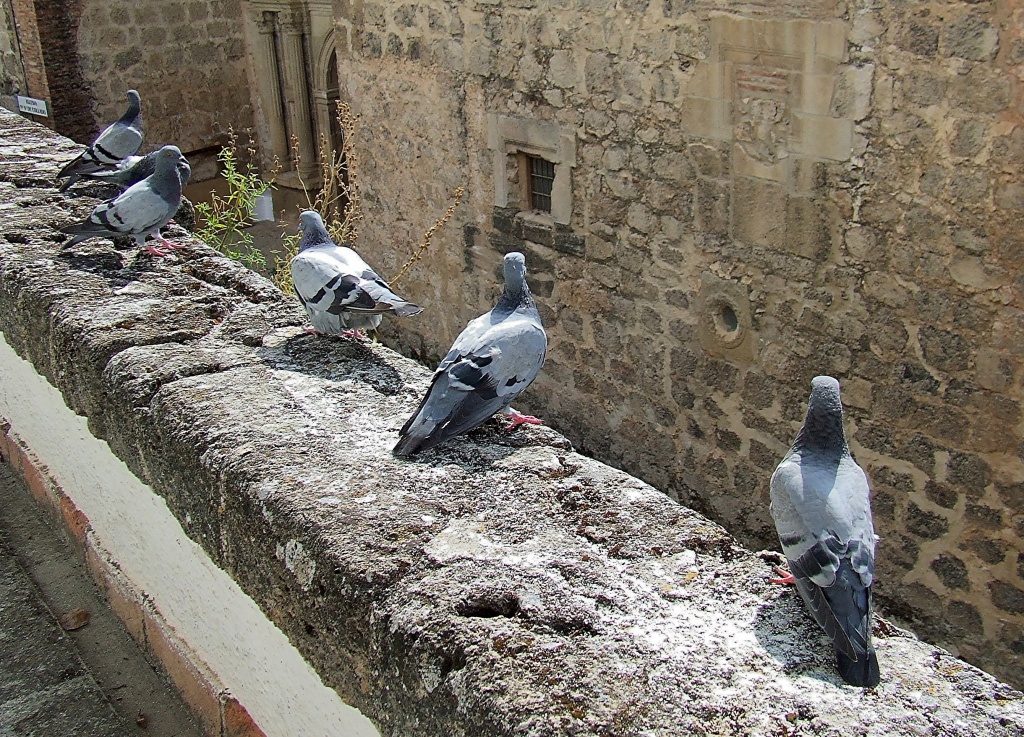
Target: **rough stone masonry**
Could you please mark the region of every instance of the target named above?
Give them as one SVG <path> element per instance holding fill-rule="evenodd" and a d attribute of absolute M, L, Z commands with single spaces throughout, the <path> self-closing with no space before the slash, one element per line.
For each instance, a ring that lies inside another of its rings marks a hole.
<path fill-rule="evenodd" d="M 507 250 L 524 250 L 551 343 L 545 371 L 523 399 L 525 408 L 554 422 L 581 450 L 638 476 L 724 525 L 747 546 L 776 545 L 768 508 L 768 477 L 800 426 L 811 376 L 830 373 L 842 381 L 853 450 L 873 481 L 881 601 L 924 635 L 1024 686 L 1024 421 L 1024 284 L 1022 266 L 1024 7 L 1017 1 L 780 0 L 727 3 L 717 0 L 479 0 L 369 1 L 335 4 L 341 90 L 361 119 L 362 181 L 369 183 L 362 230 L 383 273 L 394 274 L 461 184 L 469 194 L 430 255 L 402 281 L 410 300 L 433 306 L 420 321 L 389 322 L 389 343 L 430 360 L 494 297 L 493 263 Z M 524 157 L 537 155 L 556 165 L 551 216 L 532 215 L 522 196 Z"/>
<path fill-rule="evenodd" d="M 497 422 L 410 463 L 390 456 L 397 430 L 429 382 L 428 370 L 382 346 L 306 336 L 300 307 L 265 280 L 180 231 L 171 234 L 189 247 L 170 259 L 154 259 L 136 248 L 96 239 L 64 252 L 58 226 L 82 217 L 94 200 L 65 198 L 52 189 L 52 174 L 78 147 L 19 117 L 0 110 L 0 328 L 6 341 L 51 381 L 121 459 L 164 498 L 186 532 L 257 601 L 329 684 L 391 736 L 752 735 L 945 735 L 1018 737 L 1024 730 L 1024 695 L 952 655 L 880 623 L 877 644 L 884 682 L 872 692 L 842 685 L 833 669 L 831 648 L 791 592 L 767 583 L 772 558 L 740 548 L 722 528 L 633 477 L 573 452 L 566 439 L 546 427 L 506 433 Z"/>

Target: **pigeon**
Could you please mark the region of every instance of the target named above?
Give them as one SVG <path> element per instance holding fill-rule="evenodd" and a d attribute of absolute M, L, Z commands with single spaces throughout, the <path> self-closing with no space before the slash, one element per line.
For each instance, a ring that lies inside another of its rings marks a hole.
<path fill-rule="evenodd" d="M 85 178 L 113 184 L 124 190 L 141 181 L 155 172 L 158 151 L 141 156 L 128 156 L 114 169 L 109 169 L 83 174 Z M 189 180 L 191 173 L 190 165 L 186 159 L 182 158 L 177 167 L 183 189 Z"/>
<path fill-rule="evenodd" d="M 352 249 L 336 245 L 332 240 L 319 214 L 311 210 L 301 212 L 299 228 L 302 234 L 298 254 L 291 260 L 291 271 L 296 292 L 311 320 L 315 334 L 361 337 L 361 330 L 376 328 L 381 323 L 383 313 L 389 313 L 401 317 L 414 316 L 424 309 L 402 298 Z"/>
<path fill-rule="evenodd" d="M 152 235 L 168 249 L 181 248 L 159 236 L 159 229 L 173 218 L 181 203 L 182 191 L 178 168 L 184 159 L 177 146 L 165 146 L 157 152 L 156 168 L 153 174 L 129 188 L 115 198 L 96 206 L 89 218 L 81 224 L 69 226 L 62 229 L 64 233 L 74 237 L 63 246 L 68 247 L 97 236 L 130 235 L 152 255 L 167 256 L 169 251 L 145 244 L 146 237 Z"/>
<path fill-rule="evenodd" d="M 135 90 L 128 90 L 127 95 L 129 106 L 121 118 L 103 130 L 93 143 L 76 158 L 64 166 L 56 176 L 54 180 L 67 179 L 58 189 L 63 193 L 84 175 L 116 167 L 118 163 L 137 152 L 143 141 L 140 94 Z"/>
<path fill-rule="evenodd" d="M 811 615 L 833 641 L 840 675 L 847 684 L 871 688 L 879 685 L 879 666 L 872 642 L 872 591 L 876 538 L 873 527 L 867 476 L 851 455 L 845 436 L 839 382 L 830 376 L 814 377 L 805 421 L 793 445 L 770 478 L 771 512 L 791 573 L 772 582 L 795 584 Z"/>
<path fill-rule="evenodd" d="M 526 269 L 524 255 L 513 251 L 504 257 L 504 290 L 495 307 L 487 313 L 471 321 L 456 339 L 449 352 L 435 371 L 430 387 L 416 411 L 400 430 L 400 439 L 392 451 L 399 456 L 409 456 L 436 446 L 451 438 L 476 428 L 497 412 L 502 411 L 514 419 L 510 430 L 523 423 L 542 424 L 539 419 L 516 412 L 509 406 L 533 381 L 541 370 L 546 356 L 547 338 L 537 308 L 525 279 Z"/>

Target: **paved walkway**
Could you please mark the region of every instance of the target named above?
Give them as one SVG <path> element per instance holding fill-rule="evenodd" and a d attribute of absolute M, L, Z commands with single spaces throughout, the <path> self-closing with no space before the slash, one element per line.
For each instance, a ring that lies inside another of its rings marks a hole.
<path fill-rule="evenodd" d="M 9 467 L 0 462 L 0 737 L 124 737 L 131 734 L 164 737 L 199 737 L 200 733 L 176 695 L 147 664 L 141 652 L 103 603 L 74 554 L 49 526 Z M 89 624 L 72 632 L 65 632 L 56 618 L 79 607 L 89 612 Z"/>

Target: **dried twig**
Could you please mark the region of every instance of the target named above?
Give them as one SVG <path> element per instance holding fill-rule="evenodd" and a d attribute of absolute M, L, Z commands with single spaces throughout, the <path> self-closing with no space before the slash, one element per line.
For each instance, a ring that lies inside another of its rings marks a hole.
<path fill-rule="evenodd" d="M 443 216 L 436 221 L 434 225 L 427 230 L 420 245 L 411 257 L 403 266 L 395 277 L 390 280 L 391 285 L 396 284 L 416 261 L 420 260 L 430 245 L 433 235 L 451 218 L 459 204 L 464 193 L 464 187 L 459 186 L 454 193 L 454 200 L 448 208 Z"/>

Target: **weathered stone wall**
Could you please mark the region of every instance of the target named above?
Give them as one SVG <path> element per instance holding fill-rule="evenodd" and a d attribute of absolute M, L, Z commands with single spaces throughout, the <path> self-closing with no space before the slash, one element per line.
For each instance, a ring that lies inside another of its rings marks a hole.
<path fill-rule="evenodd" d="M 241 0 L 82 0 L 78 50 L 83 74 L 92 88 L 97 105 L 95 112 L 97 128 L 123 113 L 125 90 L 137 88 L 143 99 L 147 148 L 173 142 L 186 152 L 221 146 L 226 140 L 228 129 L 252 128 L 253 121 L 246 67 Z"/>
<path fill-rule="evenodd" d="M 24 67 L 21 60 L 15 29 L 13 11 L 10 0 L 0 0 L 0 104 L 9 109 L 14 109 L 15 105 L 14 96 L 15 90 L 24 93 L 27 89 Z"/>
<path fill-rule="evenodd" d="M 468 185 L 468 199 L 401 287 L 428 309 L 421 318 L 387 323 L 393 344 L 431 359 L 443 351 L 468 319 L 488 307 L 495 294 L 493 272 L 503 250 L 524 249 L 550 337 L 549 362 L 524 402 L 597 457 L 635 473 L 684 503 L 702 509 L 752 546 L 776 546 L 768 508 L 768 477 L 799 427 L 812 375 L 825 372 L 841 378 L 855 454 L 872 476 L 879 548 L 879 595 L 888 609 L 970 660 L 1021 684 L 1024 661 L 1024 470 L 1021 463 L 1024 323 L 1020 217 L 1024 204 L 1024 127 L 1020 127 L 1021 11 L 1017 2 L 843 3 L 828 0 L 758 3 L 599 0 L 341 3 L 337 8 L 342 93 L 362 116 L 360 144 L 367 195 L 363 237 L 368 258 L 393 274 L 460 184 Z M 515 152 L 532 147 L 571 172 L 568 221 L 518 216 Z M 574 147 L 545 144 L 566 135 Z"/>
<path fill-rule="evenodd" d="M 384 737 L 580 737 L 597 734 L 631 737 L 675 734 L 951 736 L 1018 737 L 1024 730 L 1024 696 L 997 679 L 881 621 L 875 641 L 883 680 L 875 690 L 843 686 L 835 672 L 833 651 L 792 590 L 767 583 L 774 557 L 743 550 L 722 528 L 635 478 L 572 451 L 566 439 L 549 428 L 528 427 L 508 433 L 500 419 L 410 462 L 390 454 L 400 427 L 430 382 L 429 370 L 381 345 L 309 337 L 298 302 L 175 226 L 168 234 L 186 247 L 158 260 L 133 244 L 95 239 L 64 250 L 58 227 L 83 215 L 94 201 L 57 195 L 50 181 L 71 145 L 44 129 L 0 109 L 0 330 L 3 340 L 61 392 L 68 407 L 86 416 L 90 430 L 164 501 L 183 529 L 258 604 L 338 695 L 374 722 Z M 84 536 L 95 534 L 62 498 L 61 507 Z M 252 734 L 237 711 L 222 733 Z M 2 449 L 10 458 L 19 447 L 8 434 Z M 18 434 L 0 418 L 0 432 Z"/>

